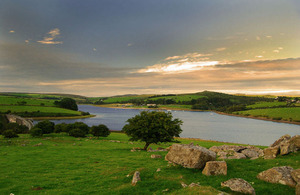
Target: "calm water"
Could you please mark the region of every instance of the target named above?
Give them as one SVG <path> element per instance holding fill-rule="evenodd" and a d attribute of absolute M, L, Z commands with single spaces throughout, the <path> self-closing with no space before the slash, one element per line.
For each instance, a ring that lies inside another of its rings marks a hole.
<path fill-rule="evenodd" d="M 221 115 L 211 112 L 201 112 L 179 111 L 172 111 L 173 116 L 180 119 L 184 122 L 182 126 L 183 131 L 180 136 L 188 138 L 199 138 L 203 139 L 238 143 L 258 145 L 270 145 L 278 138 L 285 134 L 295 135 L 300 134 L 300 126 L 296 125 L 251 119 L 231 116 Z M 66 123 L 83 122 L 91 126 L 93 125 L 104 124 L 113 130 L 121 130 L 127 119 L 132 117 L 140 113 L 140 110 L 130 109 L 118 109 L 98 107 L 87 105 L 79 105 L 79 110 L 89 112 L 97 117 L 83 119 L 61 120 L 51 120 L 56 123 Z"/>

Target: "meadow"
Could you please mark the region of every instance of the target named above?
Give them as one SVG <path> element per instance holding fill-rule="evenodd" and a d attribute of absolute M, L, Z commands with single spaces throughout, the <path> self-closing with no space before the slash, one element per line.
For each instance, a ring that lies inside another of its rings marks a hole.
<path fill-rule="evenodd" d="M 34 99 L 36 98 L 22 98 L 18 97 L 4 96 L 0 96 L 0 105 L 18 105 L 23 103 L 21 102 L 27 102 L 24 104 L 28 105 L 41 106 L 39 105 L 50 106 L 55 106 L 54 104 L 54 100 Z"/>
<path fill-rule="evenodd" d="M 284 108 L 277 108 L 259 109 L 255 109 L 244 111 L 235 112 L 243 115 L 248 115 L 256 117 L 263 117 L 276 120 L 282 120 L 291 121 L 300 122 L 300 107 L 288 107 Z"/>
<path fill-rule="evenodd" d="M 290 154 L 286 156 L 280 156 L 275 159 L 269 160 L 260 159 L 252 160 L 247 159 L 233 160 L 226 160 L 228 167 L 228 176 L 206 176 L 201 173 L 201 170 L 190 169 L 177 166 L 171 166 L 163 159 L 167 152 L 149 152 L 143 151 L 131 152 L 132 147 L 142 147 L 145 143 L 135 142 L 130 142 L 125 134 L 119 133 L 111 133 L 110 137 L 102 138 L 96 138 L 92 137 L 82 138 L 76 138 L 70 137 L 65 134 L 51 134 L 41 138 L 32 138 L 27 135 L 20 135 L 20 137 L 7 140 L 0 136 L 0 153 L 1 157 L 0 170 L 0 194 L 116 194 L 192 194 L 204 192 L 214 194 L 214 190 L 210 187 L 226 192 L 230 192 L 229 188 L 221 188 L 220 183 L 229 179 L 239 177 L 251 182 L 256 191 L 256 194 L 295 194 L 294 188 L 279 184 L 271 184 L 257 179 L 256 175 L 260 172 L 275 166 L 290 166 L 294 168 L 300 168 L 300 157 L 299 153 Z M 181 142 L 186 144 L 192 142 L 208 148 L 214 145 L 222 145 L 225 143 L 199 140 L 180 139 Z M 132 175 L 137 169 L 141 174 L 141 181 L 135 186 L 131 186 Z M 200 189 L 194 188 L 182 188 L 180 181 L 187 184 L 199 182 L 202 187 Z M 166 148 L 173 143 L 165 143 L 160 145 L 149 145 L 154 149 L 158 147 Z M 151 159 L 150 154 L 159 154 L 164 157 L 161 159 Z M 34 146 L 39 143 L 43 144 L 39 146 Z M 160 172 L 155 171 L 160 168 Z M 119 141 L 119 143 L 110 140 Z"/>

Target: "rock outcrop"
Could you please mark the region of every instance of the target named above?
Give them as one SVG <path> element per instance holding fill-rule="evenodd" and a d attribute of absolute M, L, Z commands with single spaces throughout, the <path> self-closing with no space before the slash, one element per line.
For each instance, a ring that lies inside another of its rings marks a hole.
<path fill-rule="evenodd" d="M 296 182 L 294 180 L 291 175 L 291 173 L 294 169 L 288 166 L 283 166 L 281 167 L 274 167 L 265 171 L 262 172 L 257 175 L 257 178 L 264 181 L 271 183 L 277 183 L 294 187 L 296 186 Z"/>
<path fill-rule="evenodd" d="M 151 157 L 152 159 L 161 158 L 163 157 L 160 155 L 158 155 L 152 154 Z"/>
<path fill-rule="evenodd" d="M 296 135 L 292 137 L 289 135 L 284 135 L 277 140 L 268 148 L 264 150 L 266 158 L 267 159 L 276 158 L 277 155 L 286 155 L 292 152 L 296 152 L 296 151 L 300 150 L 300 135 Z M 275 155 L 275 149 L 278 149 L 278 151 Z M 273 152 L 273 154 L 270 153 Z"/>
<path fill-rule="evenodd" d="M 253 187 L 246 181 L 240 178 L 234 178 L 227 181 L 221 183 L 221 186 L 224 187 L 228 187 L 233 191 L 242 193 L 246 194 L 250 194 L 255 195 L 255 191 Z"/>
<path fill-rule="evenodd" d="M 230 145 L 223 145 L 221 146 L 214 146 L 209 149 L 215 152 L 216 152 L 219 157 L 219 159 L 241 159 L 250 158 L 252 159 L 260 157 L 264 155 L 263 150 L 259 148 L 252 146 L 248 146 Z"/>
<path fill-rule="evenodd" d="M 216 153 L 203 147 L 199 146 L 195 146 L 192 144 L 188 145 L 182 144 L 173 144 L 170 150 L 166 156 L 165 155 L 165 160 L 169 161 L 169 162 L 177 164 L 187 168 L 194 168 L 199 169 L 203 168 L 208 161 L 212 161 L 216 160 Z"/>
<path fill-rule="evenodd" d="M 295 169 L 297 170 L 293 170 L 291 173 L 291 175 L 294 180 L 297 184 L 300 184 L 300 169 Z"/>
<path fill-rule="evenodd" d="M 264 159 L 272 159 L 276 158 L 279 153 L 279 147 L 277 146 L 273 147 L 266 148 L 263 150 L 264 154 Z"/>
<path fill-rule="evenodd" d="M 202 172 L 203 174 L 208 176 L 213 175 L 227 175 L 227 165 L 225 161 L 208 161 L 205 166 L 205 167 Z"/>

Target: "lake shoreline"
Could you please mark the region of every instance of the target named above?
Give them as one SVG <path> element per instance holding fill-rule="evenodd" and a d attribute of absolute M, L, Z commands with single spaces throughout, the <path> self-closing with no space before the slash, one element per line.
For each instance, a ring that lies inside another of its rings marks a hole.
<path fill-rule="evenodd" d="M 70 116 L 54 117 L 25 117 L 26 119 L 39 120 L 60 120 L 75 119 L 81 119 L 94 117 L 97 115 L 85 115 L 83 116 Z"/>
<path fill-rule="evenodd" d="M 162 107 L 160 108 L 147 108 L 129 107 L 122 107 L 106 105 L 93 105 L 91 106 L 102 107 L 118 109 L 128 109 L 145 110 L 166 110 L 183 111 L 200 112 L 212 112 L 223 115 L 239 117 L 246 118 L 261 120 L 275 122 L 280 123 L 284 123 L 296 125 L 300 125 L 300 122 L 289 121 L 281 120 L 275 120 L 262 117 L 247 116 L 241 115 L 232 114 L 216 111 L 212 110 L 208 111 L 194 109 L 190 109 L 186 108 L 187 109 L 175 108 Z"/>

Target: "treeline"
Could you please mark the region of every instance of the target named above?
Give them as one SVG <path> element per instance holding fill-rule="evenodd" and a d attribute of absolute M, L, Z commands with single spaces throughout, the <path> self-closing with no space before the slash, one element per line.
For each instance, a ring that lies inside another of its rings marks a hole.
<path fill-rule="evenodd" d="M 131 103 L 137 106 L 145 105 L 149 104 L 164 105 L 176 104 L 181 105 L 191 105 L 192 109 L 207 110 L 214 110 L 224 112 L 228 112 L 230 113 L 235 111 L 239 111 L 246 110 L 246 106 L 253 104 L 260 101 L 274 101 L 274 98 L 260 97 L 243 96 L 231 95 L 222 93 L 205 91 L 198 93 L 194 94 L 190 94 L 190 99 L 186 100 L 188 98 L 182 98 L 186 95 L 176 95 L 172 94 L 162 95 L 157 95 L 153 96 L 130 99 L 122 101 L 114 102 L 117 103 Z M 103 98 L 95 103 L 97 104 L 105 104 L 105 99 Z"/>
<path fill-rule="evenodd" d="M 18 137 L 18 134 L 29 134 L 33 137 L 40 137 L 44 135 L 44 134 L 59 133 L 66 133 L 74 137 L 85 137 L 89 134 L 90 134 L 97 137 L 107 137 L 110 133 L 108 127 L 102 124 L 97 125 L 90 127 L 86 124 L 82 122 L 77 122 L 69 124 L 64 123 L 58 124 L 55 125 L 54 123 L 48 120 L 45 120 L 38 123 L 31 129 L 29 130 L 27 126 L 23 125 L 20 125 L 16 123 L 9 123 L 5 116 L 4 115 L 0 115 L 0 135 L 2 135 L 6 138 L 11 138 Z"/>

